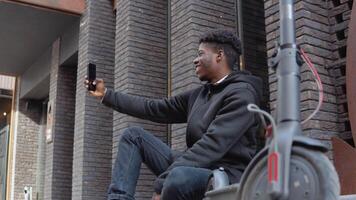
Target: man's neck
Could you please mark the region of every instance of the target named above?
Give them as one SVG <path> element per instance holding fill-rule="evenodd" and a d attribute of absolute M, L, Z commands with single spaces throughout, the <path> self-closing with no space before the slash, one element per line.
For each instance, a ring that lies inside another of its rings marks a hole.
<path fill-rule="evenodd" d="M 229 75 L 231 72 L 232 71 L 228 71 L 226 72 L 220 73 L 216 78 L 212 79 L 211 83 L 213 84 L 217 84 L 217 82 Z"/>

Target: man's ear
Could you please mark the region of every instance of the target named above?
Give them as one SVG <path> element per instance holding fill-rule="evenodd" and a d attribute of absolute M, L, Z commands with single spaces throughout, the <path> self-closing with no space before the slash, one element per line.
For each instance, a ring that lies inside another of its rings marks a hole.
<path fill-rule="evenodd" d="M 223 50 L 219 49 L 221 50 L 218 50 L 216 60 L 217 63 L 221 62 L 223 58 L 224 54 Z"/>

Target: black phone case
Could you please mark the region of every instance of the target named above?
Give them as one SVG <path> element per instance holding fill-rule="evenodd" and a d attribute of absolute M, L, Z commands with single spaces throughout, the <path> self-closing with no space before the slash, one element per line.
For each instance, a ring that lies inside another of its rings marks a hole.
<path fill-rule="evenodd" d="M 96 90 L 96 86 L 92 83 L 96 80 L 96 65 L 92 63 L 89 63 L 88 66 L 87 72 L 88 82 L 89 80 L 88 89 L 90 91 L 94 91 Z"/>

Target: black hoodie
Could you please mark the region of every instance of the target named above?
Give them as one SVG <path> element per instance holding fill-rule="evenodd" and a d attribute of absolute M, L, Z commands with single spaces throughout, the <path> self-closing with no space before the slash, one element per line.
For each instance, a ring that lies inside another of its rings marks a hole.
<path fill-rule="evenodd" d="M 223 167 L 227 173 L 231 183 L 235 183 L 239 181 L 242 173 L 248 164 L 256 153 L 259 124 L 258 116 L 248 111 L 247 106 L 250 102 L 259 105 L 261 99 L 262 87 L 262 83 L 261 79 L 246 72 L 239 72 L 235 71 L 230 74 L 220 83 L 216 85 L 207 83 L 195 89 L 185 92 L 173 97 L 161 99 L 152 99 L 144 98 L 107 90 L 106 94 L 103 99 L 103 103 L 122 113 L 156 122 L 165 123 L 187 123 L 186 140 L 188 149 L 174 161 L 168 169 L 156 180 L 155 187 L 156 192 L 160 193 L 163 179 L 172 168 L 179 166 L 187 166 L 212 169 Z"/>

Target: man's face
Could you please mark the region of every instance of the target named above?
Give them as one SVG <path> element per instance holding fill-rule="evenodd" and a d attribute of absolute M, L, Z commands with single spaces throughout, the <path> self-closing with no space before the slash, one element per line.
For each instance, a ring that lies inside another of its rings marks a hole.
<path fill-rule="evenodd" d="M 211 46 L 211 44 L 203 43 L 199 44 L 198 55 L 193 62 L 195 66 L 196 71 L 195 71 L 198 77 L 201 81 L 207 81 L 209 82 L 214 75 L 217 70 L 218 65 L 217 64 L 217 59 L 216 59 L 218 55 Z"/>

